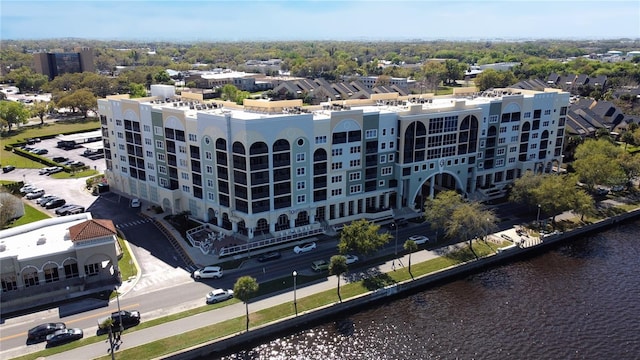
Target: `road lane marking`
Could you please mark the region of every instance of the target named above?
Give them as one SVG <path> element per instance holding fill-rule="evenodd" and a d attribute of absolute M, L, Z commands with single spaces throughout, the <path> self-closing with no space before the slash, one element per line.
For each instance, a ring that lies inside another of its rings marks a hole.
<path fill-rule="evenodd" d="M 72 320 L 67 322 L 62 320 L 66 325 L 75 323 L 81 321 L 97 317 L 99 318 L 103 316 L 118 311 L 114 311 L 110 310 L 112 311 L 106 311 L 95 314 L 91 316 L 88 316 Z M 26 336 L 28 332 L 24 332 L 20 333 L 0 338 L 0 342 L 16 338 L 22 336 Z M 140 303 L 124 306 L 120 306 L 121 310 L 124 309 L 130 308 L 137 307 L 141 304 L 138 304 Z M 57 321 L 52 321 L 55 322 Z"/>

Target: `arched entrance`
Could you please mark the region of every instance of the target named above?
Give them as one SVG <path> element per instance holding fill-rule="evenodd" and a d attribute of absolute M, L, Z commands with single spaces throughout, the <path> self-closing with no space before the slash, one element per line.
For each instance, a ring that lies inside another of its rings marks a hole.
<path fill-rule="evenodd" d="M 275 227 L 276 231 L 280 231 L 289 229 L 290 227 L 288 216 L 284 214 L 283 214 L 278 217 L 278 220 Z"/>
<path fill-rule="evenodd" d="M 438 192 L 453 190 L 460 194 L 464 195 L 465 193 L 462 189 L 459 179 L 455 176 L 444 171 L 443 173 L 435 174 L 426 180 L 425 181 L 418 190 L 413 201 L 413 208 L 416 210 L 424 211 L 424 204 L 427 199 L 437 196 Z"/>

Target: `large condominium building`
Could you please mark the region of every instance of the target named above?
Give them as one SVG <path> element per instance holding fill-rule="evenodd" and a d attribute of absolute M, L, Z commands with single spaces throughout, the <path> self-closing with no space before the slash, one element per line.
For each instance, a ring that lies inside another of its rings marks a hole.
<path fill-rule="evenodd" d="M 265 236 L 313 228 L 337 227 L 356 219 L 378 221 L 421 210 L 425 199 L 444 189 L 454 189 L 471 199 L 484 200 L 504 196 L 506 187 L 527 170 L 538 172 L 549 171 L 560 164 L 569 93 L 553 90 L 543 92 L 503 89 L 462 97 L 400 97 L 396 94 L 373 94 L 373 99 L 331 102 L 304 108 L 299 100 L 278 101 L 246 100 L 244 105 L 196 100 L 193 94 L 175 95 L 173 86 L 152 86 L 152 97 L 131 100 L 126 96 L 113 96 L 97 101 L 104 137 L 108 181 L 115 189 L 158 205 L 170 213 L 189 211 L 192 217 L 207 222 L 228 233 L 252 239 L 258 234 Z"/>

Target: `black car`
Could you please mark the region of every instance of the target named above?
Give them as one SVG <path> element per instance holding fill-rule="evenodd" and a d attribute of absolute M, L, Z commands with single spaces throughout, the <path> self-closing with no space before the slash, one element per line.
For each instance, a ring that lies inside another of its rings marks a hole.
<path fill-rule="evenodd" d="M 66 328 L 68 329 L 59 330 L 51 334 L 46 337 L 47 346 L 55 346 L 60 345 L 65 343 L 83 338 L 83 330 L 79 328 Z"/>
<path fill-rule="evenodd" d="M 122 320 L 122 324 L 124 328 L 126 328 L 137 325 L 141 322 L 141 316 L 139 311 L 130 311 L 122 310 L 119 312 L 113 312 L 110 316 L 112 320 L 112 328 L 120 328 L 120 320 Z M 103 318 L 98 321 L 99 326 L 105 322 L 109 318 Z"/>
<path fill-rule="evenodd" d="M 67 157 L 59 156 L 55 157 L 53 157 L 52 160 L 57 163 L 62 163 L 69 160 Z"/>
<path fill-rule="evenodd" d="M 42 341 L 46 339 L 47 335 L 53 334 L 55 331 L 66 329 L 66 325 L 61 322 L 56 323 L 49 323 L 41 324 L 28 330 L 28 334 L 27 343 L 33 343 Z"/>
<path fill-rule="evenodd" d="M 15 166 L 11 165 L 7 165 L 2 168 L 3 173 L 7 173 L 11 171 L 15 170 Z"/>
<path fill-rule="evenodd" d="M 56 198 L 58 199 L 54 199 L 45 204 L 45 208 L 47 209 L 51 209 L 59 207 L 63 205 L 65 205 L 66 202 L 67 201 L 61 198 Z"/>
<path fill-rule="evenodd" d="M 386 225 L 389 230 L 394 230 L 397 228 L 395 227 L 401 228 L 406 226 L 409 224 L 407 220 L 405 219 L 400 219 Z"/>
<path fill-rule="evenodd" d="M 257 260 L 260 262 L 264 262 L 272 260 L 279 259 L 281 256 L 280 252 L 276 251 L 271 251 L 273 252 L 264 253 L 258 256 Z"/>

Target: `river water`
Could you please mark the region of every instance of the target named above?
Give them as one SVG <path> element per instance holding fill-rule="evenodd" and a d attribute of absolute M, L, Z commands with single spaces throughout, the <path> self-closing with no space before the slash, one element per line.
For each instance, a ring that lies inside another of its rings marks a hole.
<path fill-rule="evenodd" d="M 223 359 L 533 359 L 640 359 L 640 220 L 583 238 L 574 240 L 538 256 L 498 267 L 373 308 L 356 313 L 337 324 L 332 321 L 228 356 Z"/>

